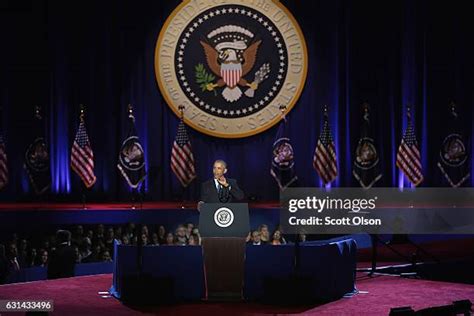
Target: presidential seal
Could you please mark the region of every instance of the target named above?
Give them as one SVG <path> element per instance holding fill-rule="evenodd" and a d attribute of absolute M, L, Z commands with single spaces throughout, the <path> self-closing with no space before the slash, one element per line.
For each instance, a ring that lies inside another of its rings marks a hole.
<path fill-rule="evenodd" d="M 462 138 L 459 134 L 454 133 L 449 135 L 444 139 L 440 153 L 440 158 L 442 162 L 451 167 L 458 167 L 464 164 L 467 159 L 467 154 L 465 145 Z"/>
<path fill-rule="evenodd" d="M 228 208 L 224 207 L 217 209 L 214 215 L 214 220 L 216 224 L 220 227 L 224 228 L 228 227 L 233 224 L 234 219 L 234 215 L 232 211 Z"/>
<path fill-rule="evenodd" d="M 295 19 L 278 0 L 264 0 L 260 1 L 246 0 L 215 1 L 211 0 L 185 0 L 170 15 L 161 31 L 156 44 L 155 55 L 155 74 L 161 92 L 168 105 L 179 116 L 179 105 L 184 106 L 185 122 L 193 128 L 209 135 L 227 138 L 245 137 L 259 133 L 271 127 L 281 119 L 280 106 L 286 106 L 287 112 L 294 106 L 304 86 L 307 70 L 307 54 L 305 40 Z"/>
<path fill-rule="evenodd" d="M 42 138 L 36 138 L 32 144 L 28 148 L 25 155 L 25 163 L 29 169 L 35 172 L 42 172 L 49 171 L 50 166 L 48 148 L 44 139 Z"/>
<path fill-rule="evenodd" d="M 379 160 L 373 139 L 368 137 L 360 138 L 358 145 L 356 149 L 356 154 L 355 165 L 359 168 L 365 170 L 371 169 L 376 166 Z"/>

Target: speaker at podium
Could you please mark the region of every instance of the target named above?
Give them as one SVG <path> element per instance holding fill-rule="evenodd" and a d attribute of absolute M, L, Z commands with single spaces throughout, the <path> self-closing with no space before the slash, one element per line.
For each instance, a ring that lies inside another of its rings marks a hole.
<path fill-rule="evenodd" d="M 246 238 L 250 230 L 249 221 L 249 212 L 247 203 L 205 203 L 200 207 L 199 228 L 202 239 L 206 277 L 207 299 L 212 300 L 223 301 L 243 299 L 244 261 Z"/>

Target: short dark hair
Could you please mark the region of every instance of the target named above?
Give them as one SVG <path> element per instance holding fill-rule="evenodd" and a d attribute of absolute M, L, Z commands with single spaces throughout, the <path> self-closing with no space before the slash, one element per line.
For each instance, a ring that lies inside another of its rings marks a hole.
<path fill-rule="evenodd" d="M 60 243 L 69 242 L 71 239 L 71 232 L 67 230 L 58 230 L 56 234 L 57 241 Z"/>

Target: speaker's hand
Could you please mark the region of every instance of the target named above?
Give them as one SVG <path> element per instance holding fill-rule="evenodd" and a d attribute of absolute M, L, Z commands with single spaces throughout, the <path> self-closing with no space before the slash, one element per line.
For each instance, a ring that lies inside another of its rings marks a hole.
<path fill-rule="evenodd" d="M 202 205 L 206 202 L 202 201 L 199 201 L 197 204 L 197 209 L 200 213 Z"/>
<path fill-rule="evenodd" d="M 224 187 L 228 187 L 229 185 L 229 184 L 224 176 L 221 176 L 221 177 L 217 179 L 220 184 Z"/>

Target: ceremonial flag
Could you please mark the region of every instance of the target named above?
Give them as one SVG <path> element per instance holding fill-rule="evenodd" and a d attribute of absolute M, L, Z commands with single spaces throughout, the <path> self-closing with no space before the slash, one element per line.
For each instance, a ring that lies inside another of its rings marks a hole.
<path fill-rule="evenodd" d="M 25 158 L 24 167 L 28 175 L 31 184 L 36 194 L 39 195 L 47 191 L 51 185 L 50 156 L 48 147 L 44 135 L 44 129 L 42 117 L 40 113 L 40 110 L 37 106 L 36 110 L 35 121 L 33 130 L 35 134 L 33 140 L 28 147 L 25 153 Z"/>
<path fill-rule="evenodd" d="M 370 113 L 368 104 L 364 104 L 364 112 L 361 131 L 360 139 L 359 139 L 355 154 L 355 159 L 353 165 L 353 174 L 354 176 L 363 188 L 371 188 L 382 176 L 380 169 L 380 162 L 374 139 L 371 134 L 370 123 Z"/>
<path fill-rule="evenodd" d="M 334 142 L 332 136 L 329 123 L 327 108 L 324 108 L 324 118 L 323 127 L 320 135 L 318 139 L 313 158 L 313 166 L 322 180 L 324 184 L 328 184 L 336 179 L 338 173 L 337 166 L 337 159 Z"/>
<path fill-rule="evenodd" d="M 272 160 L 270 173 L 276 181 L 279 187 L 280 191 L 284 191 L 288 187 L 294 183 L 298 179 L 294 167 L 294 151 L 287 133 L 287 118 L 284 116 L 281 122 L 274 142 L 272 151 L 273 155 Z"/>
<path fill-rule="evenodd" d="M 421 161 L 421 157 L 414 129 L 410 112 L 409 108 L 407 113 L 408 121 L 408 125 L 403 135 L 398 151 L 397 156 L 396 165 L 405 175 L 412 184 L 416 186 L 420 184 L 423 180 L 422 168 Z"/>
<path fill-rule="evenodd" d="M 456 111 L 455 104 L 451 102 L 451 111 L 446 126 L 447 131 L 441 146 L 437 165 L 448 182 L 453 187 L 459 187 L 470 177 L 469 168 L 469 160 L 468 151 L 466 147 L 467 142 L 465 140 L 460 129 L 461 125 Z"/>
<path fill-rule="evenodd" d="M 171 156 L 171 168 L 174 173 L 178 179 L 181 183 L 183 187 L 187 187 L 196 177 L 192 148 L 183 119 L 182 117 L 179 123 L 175 140 L 172 147 Z"/>
<path fill-rule="evenodd" d="M 122 144 L 119 155 L 119 160 L 117 166 L 121 173 L 131 188 L 137 188 L 146 177 L 145 158 L 145 154 L 136 132 L 135 122 L 135 118 L 131 107 L 129 107 L 129 130 L 127 136 Z"/>
<path fill-rule="evenodd" d="M 78 174 L 81 179 L 86 187 L 89 188 L 93 186 L 96 181 L 96 177 L 94 173 L 94 156 L 89 140 L 84 121 L 83 114 L 81 114 L 80 122 L 78 130 L 72 147 L 71 154 L 71 167 L 76 174 Z"/>
<path fill-rule="evenodd" d="M 0 190 L 2 190 L 8 183 L 8 175 L 9 177 L 7 162 L 7 158 L 6 149 L 3 137 L 1 131 L 0 132 Z"/>

